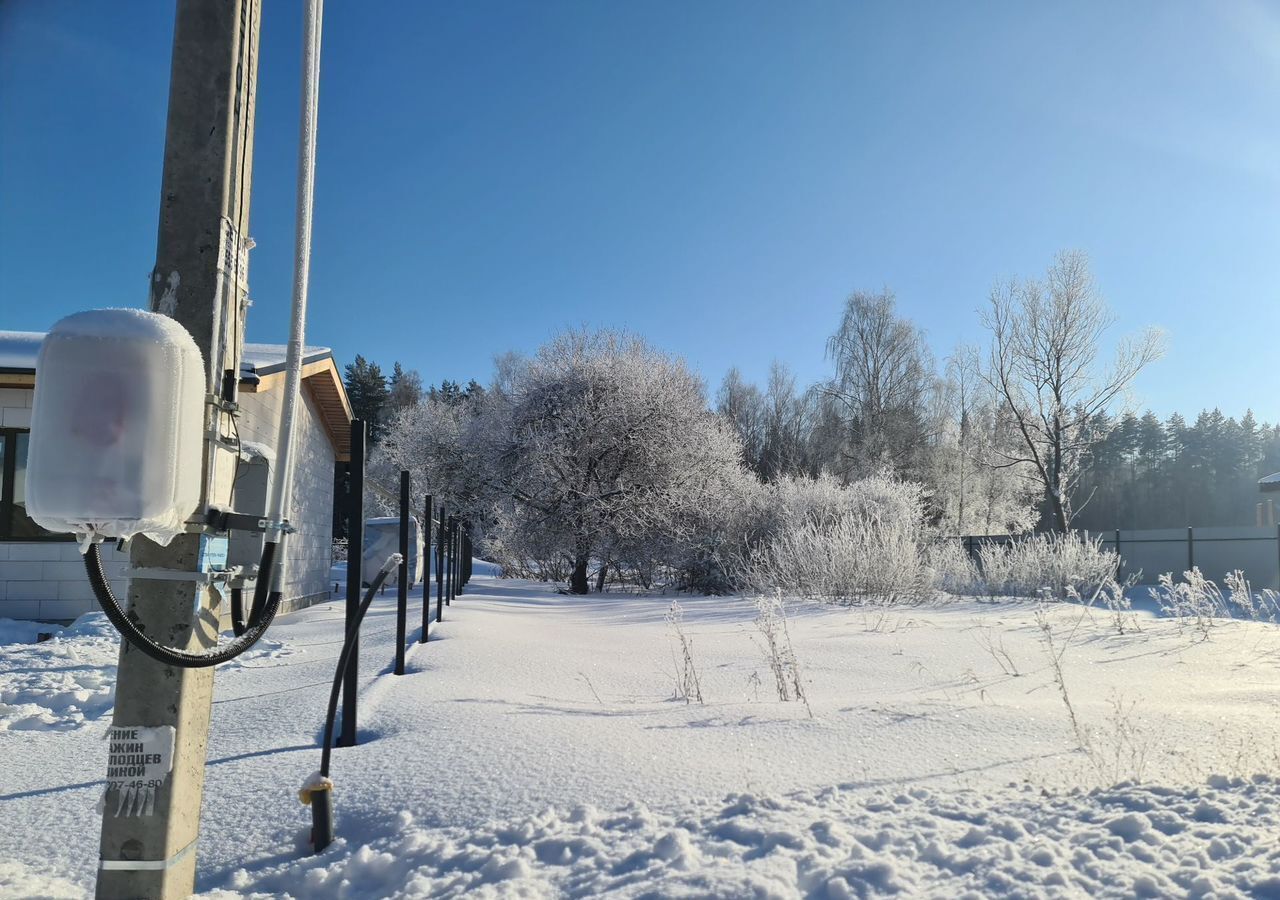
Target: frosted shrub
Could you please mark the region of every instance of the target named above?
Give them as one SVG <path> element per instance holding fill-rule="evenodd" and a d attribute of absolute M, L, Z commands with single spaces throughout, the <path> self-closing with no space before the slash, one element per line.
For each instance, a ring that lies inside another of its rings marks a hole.
<path fill-rule="evenodd" d="M 1231 613 L 1221 589 L 1211 580 L 1204 577 L 1198 567 L 1183 573 L 1183 582 L 1174 582 L 1171 572 L 1159 575 L 1159 586 L 1148 590 L 1166 615 L 1176 618 L 1181 627 L 1192 627 L 1205 638 L 1217 618 L 1230 618 Z"/>
<path fill-rule="evenodd" d="M 1121 635 L 1141 630 L 1137 617 L 1132 613 L 1132 605 L 1126 593 L 1126 589 L 1134 583 L 1133 579 L 1121 584 L 1114 579 L 1110 579 L 1099 588 L 1098 597 L 1111 614 L 1113 623 L 1117 633 Z"/>
<path fill-rule="evenodd" d="M 526 527 L 517 516 L 509 514 L 510 503 L 496 504 L 486 517 L 490 522 L 485 541 L 488 558 L 500 563 L 505 576 L 531 579 L 559 583 L 567 582 L 573 562 L 562 550 L 563 540 L 557 530 L 540 523 L 543 527 Z"/>
<path fill-rule="evenodd" d="M 917 603 L 930 595 L 932 575 L 925 560 L 925 532 L 920 487 L 876 475 L 843 489 L 828 481 L 810 482 L 793 494 L 786 489 L 798 487 L 798 482 L 780 482 L 779 520 L 770 533 L 757 543 L 739 564 L 738 582 L 762 595 L 778 590 L 793 595 L 843 605 Z"/>
<path fill-rule="evenodd" d="M 674 698 L 684 700 L 686 704 L 696 700 L 700 704 L 704 703 L 700 680 L 694 660 L 692 639 L 685 631 L 683 625 L 683 610 L 678 601 L 673 600 L 664 617 L 674 636 L 679 647 L 679 653 L 673 647 L 673 661 L 675 665 L 675 683 Z"/>
<path fill-rule="evenodd" d="M 776 591 L 772 596 L 758 598 L 755 623 L 762 640 L 767 662 L 774 677 L 778 698 L 784 702 L 798 700 L 804 704 L 811 718 L 812 710 L 809 704 L 790 637 L 786 609 L 781 593 Z"/>
<path fill-rule="evenodd" d="M 1093 597 L 1100 587 L 1113 578 L 1117 565 L 1116 553 L 1102 549 L 1100 539 L 1088 539 L 1076 534 L 1050 534 L 1029 535 L 1008 544 L 985 543 L 978 550 L 980 576 L 984 592 L 990 596 L 1042 597 L 1062 600 L 1073 596 Z"/>
<path fill-rule="evenodd" d="M 766 528 L 773 486 L 762 484 L 752 473 L 738 467 L 718 472 L 716 489 L 707 492 L 699 503 L 686 506 L 667 523 L 674 536 L 664 558 L 672 561 L 676 587 L 708 594 L 730 594 L 739 588 L 738 573 L 751 545 L 759 541 Z"/>
<path fill-rule="evenodd" d="M 1226 574 L 1224 581 L 1228 589 L 1230 602 L 1244 616 L 1254 621 L 1276 622 L 1277 614 L 1280 609 L 1280 594 L 1273 590 L 1267 589 L 1254 593 L 1242 570 L 1238 569 Z"/>
<path fill-rule="evenodd" d="M 1164 614 L 1176 618 L 1183 628 L 1189 627 L 1206 638 L 1216 620 L 1235 617 L 1237 610 L 1241 616 L 1256 621 L 1275 621 L 1280 602 L 1280 596 L 1275 591 L 1265 590 L 1255 593 L 1241 570 L 1230 572 L 1223 578 L 1228 590 L 1224 592 L 1215 582 L 1205 577 L 1197 566 L 1183 573 L 1181 582 L 1174 582 L 1171 572 L 1160 575 L 1158 587 L 1148 589 Z"/>
<path fill-rule="evenodd" d="M 977 565 L 959 542 L 952 538 L 944 538 L 935 541 L 928 546 L 925 552 L 926 565 L 932 574 L 932 581 L 939 589 L 958 596 L 966 596 L 984 593 L 984 586 Z"/>

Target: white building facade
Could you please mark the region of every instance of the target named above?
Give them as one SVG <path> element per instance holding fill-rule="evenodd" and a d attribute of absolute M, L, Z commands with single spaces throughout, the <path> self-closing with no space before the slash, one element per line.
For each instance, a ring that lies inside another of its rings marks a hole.
<path fill-rule="evenodd" d="M 35 360 L 43 334 L 0 331 L 0 617 L 65 623 L 97 607 L 77 546 L 68 536 L 45 533 L 25 513 L 25 475 L 35 377 Z M 329 599 L 335 464 L 348 461 L 351 409 L 330 349 L 306 348 L 303 367 L 302 412 L 297 421 L 291 522 L 297 530 L 288 540 L 283 613 Z M 283 404 L 285 347 L 247 343 L 241 372 L 238 428 L 243 441 L 274 448 Z M 102 562 L 118 596 L 126 596 L 128 553 L 103 545 Z"/>

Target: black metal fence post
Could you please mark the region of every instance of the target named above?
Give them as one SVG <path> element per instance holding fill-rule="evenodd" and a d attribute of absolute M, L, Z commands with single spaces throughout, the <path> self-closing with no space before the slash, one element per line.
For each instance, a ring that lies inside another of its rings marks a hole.
<path fill-rule="evenodd" d="M 365 460 L 366 426 L 363 420 L 355 419 L 350 424 L 351 459 L 348 465 L 348 486 L 346 504 L 347 540 L 347 575 L 345 617 L 346 630 L 350 629 L 357 618 L 361 599 L 364 534 L 363 494 Z M 350 662 L 342 685 L 342 728 L 337 742 L 339 746 L 354 746 L 357 742 L 358 637 L 353 639 L 350 654 Z"/>
<path fill-rule="evenodd" d="M 435 531 L 435 622 L 444 622 L 444 505 L 443 501 L 440 505 L 440 512 L 435 514 L 440 516 L 440 525 Z"/>
<path fill-rule="evenodd" d="M 455 556 L 454 571 L 454 588 L 453 595 L 455 598 L 461 595 L 461 537 L 462 523 L 460 519 L 455 519 L 454 528 L 454 552 Z"/>
<path fill-rule="evenodd" d="M 407 636 L 407 603 L 409 572 L 409 525 L 410 475 L 409 471 L 401 471 L 400 476 L 399 520 L 399 551 L 402 557 L 398 569 L 397 600 L 395 664 L 394 671 L 396 675 L 403 675 L 405 670 L 405 647 Z"/>
<path fill-rule="evenodd" d="M 446 585 L 446 605 L 450 607 L 454 596 L 454 564 L 455 560 L 454 545 L 454 517 L 450 515 L 446 531 L 447 546 L 445 579 Z"/>
<path fill-rule="evenodd" d="M 1116 528 L 1114 534 L 1115 553 L 1117 557 L 1116 570 L 1116 578 L 1118 582 L 1121 577 L 1123 566 L 1123 561 L 1121 557 L 1121 544 L 1120 529 Z"/>
<path fill-rule="evenodd" d="M 424 517 L 421 532 L 423 543 L 422 557 L 419 563 L 420 569 L 423 573 L 423 595 L 421 643 L 426 643 L 428 639 L 428 630 L 431 594 L 430 587 L 431 583 L 430 568 L 432 538 L 433 496 L 427 495 L 425 499 Z"/>
<path fill-rule="evenodd" d="M 463 543 L 462 549 L 463 571 L 463 586 L 467 585 L 471 579 L 472 573 L 472 544 L 470 536 L 469 527 L 464 527 L 462 539 Z"/>
<path fill-rule="evenodd" d="M 465 523 L 461 520 L 458 521 L 458 564 L 457 587 L 457 593 L 460 597 L 464 592 L 466 581 L 466 562 L 464 549 L 465 543 Z"/>

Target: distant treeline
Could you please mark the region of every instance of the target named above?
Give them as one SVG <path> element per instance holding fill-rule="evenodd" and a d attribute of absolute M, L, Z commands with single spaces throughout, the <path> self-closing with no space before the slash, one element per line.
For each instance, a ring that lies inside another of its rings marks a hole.
<path fill-rule="evenodd" d="M 1262 500 L 1257 484 L 1259 477 L 1280 471 L 1280 426 L 1257 422 L 1250 411 L 1238 421 L 1216 409 L 1199 413 L 1191 426 L 1177 413 L 1163 422 L 1150 411 L 1140 417 L 1130 414 L 1112 420 L 1103 415 L 1096 425 L 1106 436 L 1094 446 L 1079 486 L 1080 507 L 1074 525 L 1091 530 L 1201 526 L 1253 525 L 1258 501 Z"/>

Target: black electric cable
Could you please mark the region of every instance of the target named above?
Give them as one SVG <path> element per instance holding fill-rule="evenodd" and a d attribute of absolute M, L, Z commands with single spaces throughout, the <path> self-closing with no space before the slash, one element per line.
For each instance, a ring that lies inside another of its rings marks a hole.
<path fill-rule="evenodd" d="M 203 653 L 191 653 L 160 645 L 147 636 L 119 604 L 104 573 L 97 544 L 91 544 L 84 555 L 86 569 L 91 586 L 107 618 L 126 640 L 143 653 L 162 664 L 183 668 L 200 668 L 213 666 L 234 658 L 252 647 L 262 637 L 278 612 L 282 595 L 277 591 L 268 592 L 268 584 L 276 547 L 275 542 L 267 542 L 264 547 L 260 575 L 255 592 L 254 606 L 245 633 L 224 647 Z"/>
<path fill-rule="evenodd" d="M 236 637 L 242 636 L 247 628 L 244 615 L 243 602 L 243 588 L 235 587 L 230 590 L 231 617 L 233 632 Z"/>
<path fill-rule="evenodd" d="M 386 560 L 371 584 L 347 631 L 341 653 L 339 657 L 329 700 L 323 736 L 322 755 L 320 770 L 322 776 L 328 777 L 336 710 L 343 679 L 350 661 L 351 651 L 363 619 L 377 592 L 392 570 L 399 565 L 402 558 L 399 553 L 394 553 Z"/>
<path fill-rule="evenodd" d="M 351 653 L 363 619 L 375 596 L 392 569 L 399 565 L 402 557 L 397 552 L 388 558 L 371 584 L 346 633 L 339 658 L 327 711 L 322 741 L 322 759 L 318 783 L 310 780 L 300 793 L 303 802 L 311 807 L 312 819 L 311 841 L 315 852 L 320 853 L 331 844 L 334 838 L 333 796 L 332 785 L 328 778 L 332 740 L 338 697 L 351 657 Z"/>

